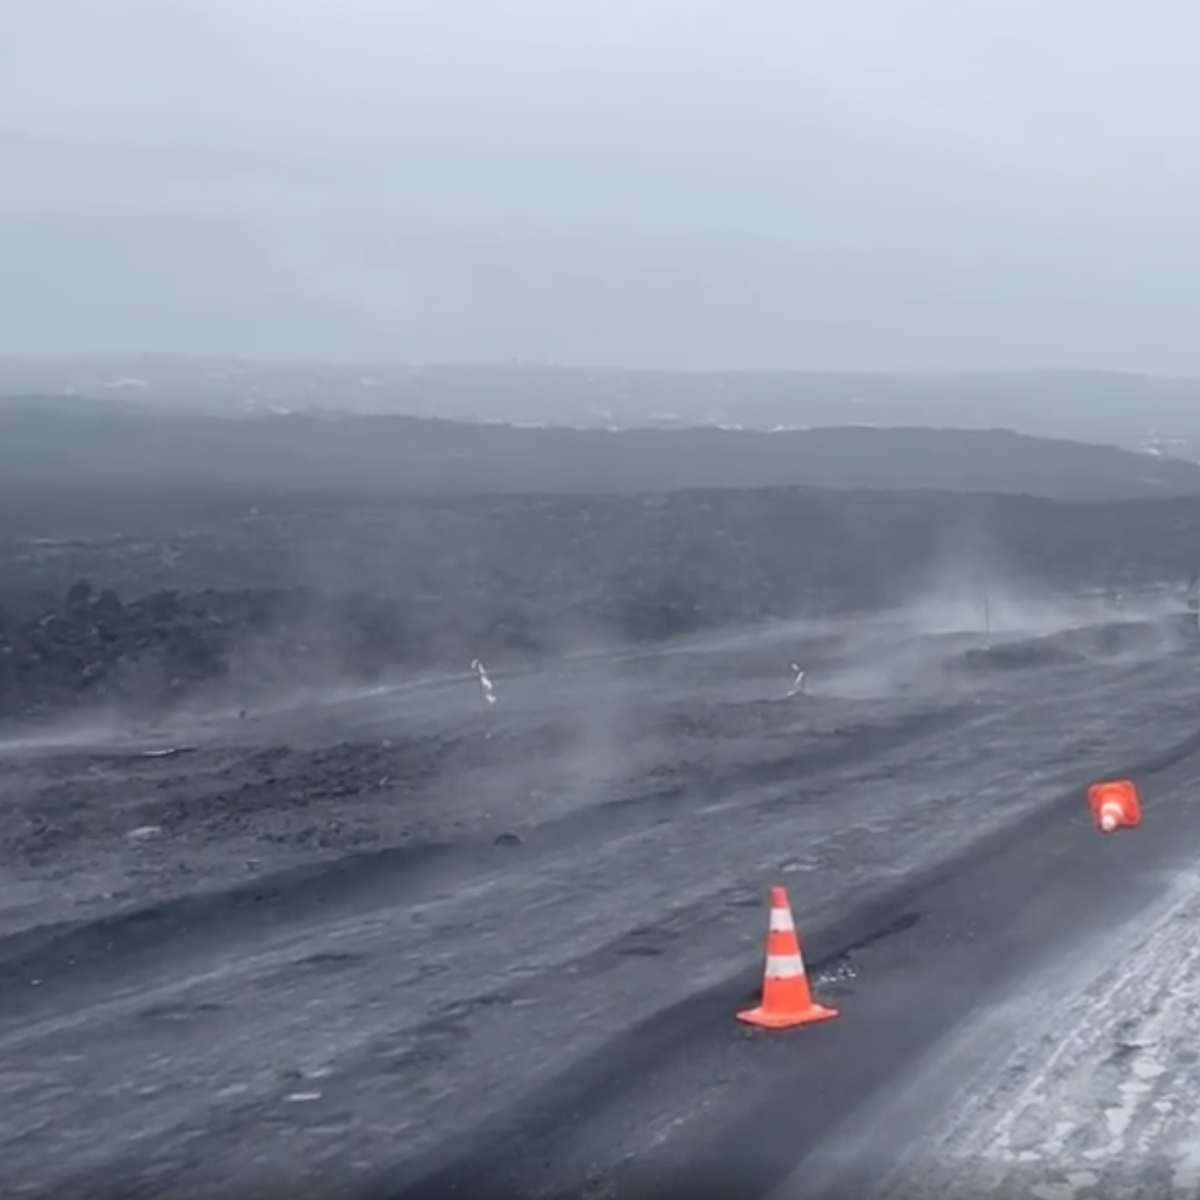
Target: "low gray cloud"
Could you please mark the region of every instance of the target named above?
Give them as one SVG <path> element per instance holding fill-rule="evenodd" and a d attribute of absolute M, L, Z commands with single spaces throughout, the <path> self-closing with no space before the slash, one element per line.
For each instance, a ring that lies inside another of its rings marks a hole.
<path fill-rule="evenodd" d="M 265 355 L 471 360 L 508 357 L 627 365 L 857 367 L 1113 366 L 1171 372 L 1200 371 L 1200 354 L 1183 335 L 1196 316 L 1200 240 L 1193 230 L 1200 180 L 1189 127 L 1200 85 L 1188 57 L 1200 38 L 1200 10 L 1183 0 L 959 0 L 813 0 L 284 0 L 9 0 L 0 11 L 0 351 L 45 353 L 144 349 Z"/>

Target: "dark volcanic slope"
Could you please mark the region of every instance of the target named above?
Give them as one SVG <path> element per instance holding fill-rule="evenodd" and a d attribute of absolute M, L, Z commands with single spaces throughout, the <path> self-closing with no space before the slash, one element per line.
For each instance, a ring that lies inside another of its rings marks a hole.
<path fill-rule="evenodd" d="M 1059 498 L 1140 498 L 1200 493 L 1200 465 L 1081 443 L 1027 437 L 1001 430 L 982 431 L 840 427 L 767 434 L 713 429 L 595 431 L 465 424 L 406 417 L 349 417 L 334 420 L 307 416 L 243 419 L 62 408 L 33 402 L 0 406 L 0 474 L 8 486 L 214 486 L 388 495 L 537 492 L 638 493 L 703 487 L 744 488 L 810 486 L 1024 493 Z"/>
<path fill-rule="evenodd" d="M 685 492 L 637 497 L 533 496 L 373 502 L 241 494 L 127 492 L 55 494 L 16 492 L 0 512 L 0 715 L 75 700 L 140 697 L 155 704 L 195 684 L 227 680 L 242 700 L 284 683 L 375 678 L 397 669 L 464 669 L 474 656 L 497 663 L 582 645 L 642 644 L 775 618 L 874 610 L 930 599 L 983 619 L 981 600 L 988 594 L 998 623 L 1009 592 L 1101 588 L 1126 591 L 1161 582 L 1181 589 L 1200 557 L 1200 501 L 1062 503 L 1018 497 L 798 490 Z"/>
<path fill-rule="evenodd" d="M 434 415 L 456 419 L 543 420 L 601 426 L 611 421 L 636 425 L 672 421 L 693 424 L 715 419 L 769 429 L 781 425 L 838 425 L 866 421 L 883 424 L 990 428 L 998 425 L 1041 436 L 1074 438 L 1135 447 L 1150 431 L 1196 442 L 1200 381 L 1088 370 L 918 374 L 758 371 L 697 372 L 573 368 L 522 363 L 469 366 L 435 365 L 250 362 L 161 356 L 50 361 L 0 359 L 0 394 L 98 397 L 110 404 L 115 396 L 139 407 L 193 407 L 203 411 L 246 412 L 274 404 L 313 410 Z"/>

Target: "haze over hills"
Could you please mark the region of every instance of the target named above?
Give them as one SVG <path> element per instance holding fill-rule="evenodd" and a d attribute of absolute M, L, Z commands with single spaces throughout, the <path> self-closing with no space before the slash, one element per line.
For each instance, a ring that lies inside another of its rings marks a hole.
<path fill-rule="evenodd" d="M 238 419 L 194 413 L 115 409 L 34 397 L 0 404 L 0 479 L 6 491 L 151 488 L 373 496 L 501 494 L 632 494 L 711 488 L 816 487 L 1016 493 L 1055 499 L 1138 499 L 1200 495 L 1200 464 L 1114 448 L 993 430 L 951 430 L 841 426 L 770 433 L 707 428 L 598 430 L 469 423 L 403 416 L 257 416 Z"/>
<path fill-rule="evenodd" d="M 740 371 L 702 372 L 587 369 L 517 363 L 469 366 L 309 362 L 278 363 L 231 359 L 133 355 L 54 359 L 0 358 L 0 396 L 78 397 L 142 407 L 180 408 L 223 414 L 296 411 L 420 415 L 453 419 L 565 424 L 592 427 L 723 425 L 765 430 L 828 425 L 920 425 L 980 429 L 1002 427 L 1029 434 L 1072 439 L 1200 459 L 1200 380 L 1100 371 L 1065 371 L 919 374 Z"/>
<path fill-rule="evenodd" d="M 1127 1 L 765 0 L 0 0 L 0 1037 L 0 1199 L 232 1196 L 737 1196 L 744 1200 L 1144 1197 L 1154 1178 L 1177 1200 L 1200 1200 L 1200 871 L 1200 159 L 1195 155 L 1200 3 Z M 775 977 L 785 925 L 801 930 L 817 1012 L 776 1001 Z"/>

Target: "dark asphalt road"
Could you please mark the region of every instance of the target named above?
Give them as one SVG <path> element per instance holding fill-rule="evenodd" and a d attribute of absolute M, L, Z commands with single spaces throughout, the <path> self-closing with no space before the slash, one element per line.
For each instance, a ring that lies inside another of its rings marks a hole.
<path fill-rule="evenodd" d="M 448 1193 L 498 1196 L 621 1195 L 766 1196 L 802 1167 L 802 1161 L 879 1093 L 898 1087 L 912 1063 L 962 1022 L 1012 995 L 1045 959 L 1075 952 L 1161 895 L 1170 871 L 1192 866 L 1200 852 L 1200 732 L 1152 759 L 1113 766 L 1130 770 L 1142 785 L 1147 821 L 1141 829 L 1104 838 L 1092 827 L 1080 787 L 861 908 L 806 930 L 807 956 L 812 974 L 843 980 L 818 990 L 843 1009 L 839 1021 L 785 1035 L 744 1031 L 731 1016 L 760 986 L 757 972 L 711 989 L 645 1021 L 527 1099 L 501 1126 L 481 1132 L 474 1152 L 427 1168 L 427 1174 L 376 1194 L 389 1200 L 429 1200 Z M 657 1153 L 617 1166 L 596 1159 L 596 1147 L 620 1144 L 634 1127 L 654 1127 L 665 1096 L 688 1094 L 701 1116 Z M 862 1188 L 888 1160 L 864 1163 L 851 1182 Z M 730 1124 L 724 1118 L 739 1095 L 745 1111 Z"/>
<path fill-rule="evenodd" d="M 68 928 L 45 929 L 0 942 L 0 1184 L 39 1196 L 341 1195 L 393 1200 L 446 1194 L 638 1196 L 656 1190 L 764 1196 L 902 1084 L 909 1070 L 951 1032 L 1019 989 L 1040 963 L 1087 946 L 1109 927 L 1113 904 L 1132 912 L 1200 853 L 1200 812 L 1191 799 L 1200 767 L 1193 661 L 1173 656 L 1014 675 L 981 694 L 867 704 L 859 721 L 822 724 L 820 700 L 798 712 L 773 757 L 743 762 L 737 737 L 706 786 L 643 792 L 518 827 L 524 842 L 506 849 L 482 837 L 380 852 Z M 767 888 L 788 885 L 819 992 L 842 1007 L 838 1022 L 781 1036 L 747 1030 L 733 1016 L 760 987 Z M 1095 775 L 1129 768 L 1144 786 L 1147 811 L 1143 829 L 1105 839 L 1089 827 L 1081 789 Z"/>

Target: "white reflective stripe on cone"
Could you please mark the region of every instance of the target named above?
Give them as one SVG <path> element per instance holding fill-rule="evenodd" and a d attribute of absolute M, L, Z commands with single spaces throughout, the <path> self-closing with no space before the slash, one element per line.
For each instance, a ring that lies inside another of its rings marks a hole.
<path fill-rule="evenodd" d="M 795 929 L 792 913 L 787 909 L 772 909 L 770 913 L 769 932 L 789 932 Z"/>
<path fill-rule="evenodd" d="M 773 978 L 793 978 L 803 976 L 805 972 L 803 961 L 799 954 L 780 956 L 768 955 L 766 962 L 766 975 Z"/>

